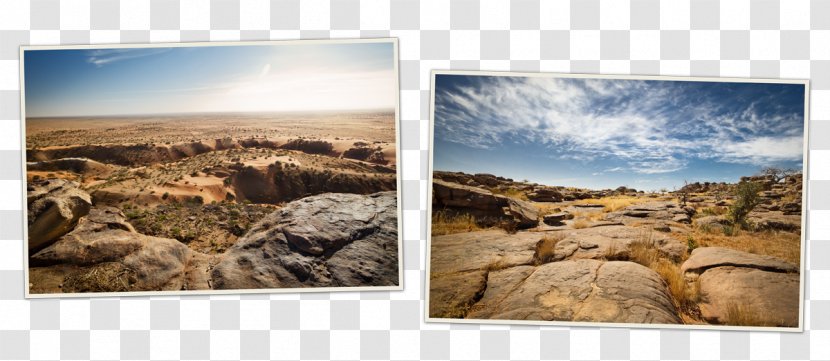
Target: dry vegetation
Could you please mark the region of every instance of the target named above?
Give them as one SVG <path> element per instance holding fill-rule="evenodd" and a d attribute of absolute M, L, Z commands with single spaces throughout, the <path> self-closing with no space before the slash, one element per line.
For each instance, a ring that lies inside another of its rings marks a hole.
<path fill-rule="evenodd" d="M 431 234 L 435 236 L 474 231 L 483 229 L 478 226 L 474 217 L 469 214 L 454 214 L 445 210 L 432 211 L 432 223 Z"/>
<path fill-rule="evenodd" d="M 564 234 L 560 233 L 546 233 L 541 240 L 536 243 L 534 256 L 533 257 L 533 261 L 535 265 L 540 265 L 546 263 L 551 262 L 554 255 L 556 244 L 564 238 Z"/>
<path fill-rule="evenodd" d="M 596 199 L 586 199 L 581 201 L 582 203 L 604 205 L 603 212 L 614 212 L 629 206 L 648 202 L 653 200 L 643 197 L 637 197 L 625 195 L 618 195 L 614 196 L 610 196 Z"/>

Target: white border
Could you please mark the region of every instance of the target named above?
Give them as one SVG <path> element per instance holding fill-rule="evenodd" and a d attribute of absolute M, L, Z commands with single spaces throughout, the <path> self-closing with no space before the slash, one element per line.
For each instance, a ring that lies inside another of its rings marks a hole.
<path fill-rule="evenodd" d="M 23 217 L 24 299 L 42 298 L 77 298 L 139 296 L 167 296 L 241 294 L 288 293 L 381 291 L 400 291 L 404 289 L 402 209 L 401 188 L 402 183 L 401 156 L 400 102 L 399 46 L 397 38 L 358 39 L 287 40 L 242 42 L 199 42 L 177 43 L 125 44 L 33 46 L 21 46 L 19 51 L 21 134 L 21 167 L 24 178 L 21 182 L 23 195 L 22 203 Z M 395 115 L 397 206 L 398 252 L 398 285 L 394 286 L 328 287 L 243 289 L 220 290 L 166 291 L 65 293 L 33 294 L 29 292 L 29 284 L 27 206 L 26 157 L 25 74 L 24 66 L 25 62 L 24 55 L 25 51 L 52 50 L 62 50 L 133 48 L 206 47 L 213 46 L 273 46 L 315 44 L 319 45 L 332 44 L 363 44 L 366 43 L 393 43 L 393 67 L 395 83 Z"/>
<path fill-rule="evenodd" d="M 807 210 L 807 190 L 809 182 L 808 170 L 809 156 L 809 80 L 761 79 L 737 78 L 658 76 L 620 75 L 585 74 L 545 73 L 513 72 L 432 70 L 430 78 L 430 106 L 428 184 L 429 198 L 427 204 L 427 229 L 424 322 L 481 324 L 566 326 L 663 329 L 695 329 L 728 331 L 732 330 L 751 331 L 804 332 L 804 305 Z M 804 122 L 802 204 L 801 231 L 801 244 L 799 298 L 799 327 L 767 327 L 715 325 L 657 324 L 561 321 L 468 319 L 436 318 L 429 315 L 430 290 L 432 195 L 433 179 L 432 174 L 433 170 L 435 90 L 435 75 L 458 75 L 481 76 L 592 79 L 654 80 L 709 82 L 764 83 L 793 84 L 804 84 Z"/>

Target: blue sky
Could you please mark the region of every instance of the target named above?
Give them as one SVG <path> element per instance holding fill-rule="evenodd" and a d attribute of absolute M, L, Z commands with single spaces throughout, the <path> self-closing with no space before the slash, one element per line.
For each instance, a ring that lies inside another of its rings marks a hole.
<path fill-rule="evenodd" d="M 600 189 L 624 186 L 647 190 L 672 189 L 683 185 L 684 181 L 736 182 L 741 176 L 756 174 L 762 167 L 771 166 L 802 169 L 805 85 L 790 84 L 563 78 L 438 74 L 435 83 L 434 169 L 438 170 L 488 173 L 546 184 Z"/>
<path fill-rule="evenodd" d="M 141 114 L 164 113 L 384 109 L 394 108 L 397 91 L 395 84 L 393 43 L 363 43 L 345 44 L 296 43 L 285 45 L 217 46 L 191 47 L 91 49 L 29 50 L 24 54 L 26 117 Z"/>

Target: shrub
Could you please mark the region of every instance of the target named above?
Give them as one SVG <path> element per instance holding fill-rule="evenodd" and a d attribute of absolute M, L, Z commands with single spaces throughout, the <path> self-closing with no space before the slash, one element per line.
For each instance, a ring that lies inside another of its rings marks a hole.
<path fill-rule="evenodd" d="M 748 181 L 739 183 L 736 187 L 734 195 L 735 199 L 734 203 L 728 208 L 727 216 L 733 226 L 748 228 L 746 217 L 760 202 L 760 198 L 757 194 L 762 190 L 762 186 L 755 182 Z"/>
<path fill-rule="evenodd" d="M 162 195 L 161 199 L 164 200 L 168 199 L 169 197 L 169 192 L 166 192 Z"/>
<path fill-rule="evenodd" d="M 534 256 L 533 257 L 533 264 L 540 265 L 546 263 L 551 262 L 555 252 L 555 248 L 558 242 L 564 239 L 564 235 L 559 233 L 555 233 L 551 234 L 546 234 L 541 240 L 536 243 Z"/>

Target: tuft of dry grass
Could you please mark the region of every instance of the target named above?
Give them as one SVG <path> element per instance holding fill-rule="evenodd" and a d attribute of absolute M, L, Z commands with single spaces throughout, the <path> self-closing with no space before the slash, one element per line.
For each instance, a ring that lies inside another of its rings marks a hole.
<path fill-rule="evenodd" d="M 500 189 L 495 187 L 493 188 L 488 188 L 489 191 L 494 194 L 503 195 L 512 198 L 527 201 L 529 200 L 525 192 L 514 188 Z"/>
<path fill-rule="evenodd" d="M 571 226 L 575 229 L 578 229 L 587 228 L 590 226 L 590 222 L 588 220 L 584 219 L 578 219 L 574 220 Z"/>
<path fill-rule="evenodd" d="M 136 282 L 136 271 L 119 262 L 106 262 L 98 264 L 87 269 L 82 269 L 74 272 L 66 276 L 63 283 L 63 291 L 68 293 L 81 292 L 124 292 L 131 291 L 131 285 Z"/>
<path fill-rule="evenodd" d="M 432 216 L 431 233 L 434 236 L 476 231 L 482 229 L 476 222 L 475 218 L 469 214 L 460 214 L 454 215 L 442 210 L 434 211 Z"/>
<path fill-rule="evenodd" d="M 616 196 L 612 196 L 595 199 L 585 199 L 584 203 L 604 205 L 603 212 L 614 212 L 632 205 L 644 203 L 650 201 L 650 199 L 643 197 L 636 197 L 624 195 L 618 195 Z"/>
<path fill-rule="evenodd" d="M 484 268 L 487 272 L 492 272 L 502 270 L 511 267 L 511 264 L 508 263 L 505 257 L 501 257 L 495 260 L 494 260 L 487 264 Z"/>
<path fill-rule="evenodd" d="M 726 313 L 724 323 L 733 326 L 778 326 L 777 324 L 768 320 L 761 316 L 761 312 L 747 303 L 731 302 L 726 305 Z"/>
<path fill-rule="evenodd" d="M 560 233 L 547 233 L 542 239 L 536 243 L 534 256 L 533 257 L 533 263 L 536 265 L 540 265 L 551 261 L 555 253 L 555 248 L 558 242 L 565 238 L 564 234 Z"/>

